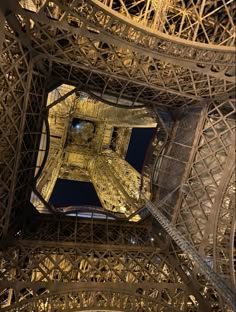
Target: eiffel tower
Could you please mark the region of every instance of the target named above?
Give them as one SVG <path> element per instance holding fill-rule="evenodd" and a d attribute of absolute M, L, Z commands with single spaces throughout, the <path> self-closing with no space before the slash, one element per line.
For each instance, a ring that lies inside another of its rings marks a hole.
<path fill-rule="evenodd" d="M 231 0 L 138 0 L 8 0 L 0 3 L 0 259 L 0 311 L 59 312 L 63 311 L 116 312 L 231 312 L 235 310 L 235 50 L 235 3 Z M 92 183 L 101 203 L 100 207 L 88 205 L 55 207 L 50 200 L 58 178 Z M 138 128 L 156 128 L 147 150 L 141 174 L 125 160 L 133 129 Z"/>

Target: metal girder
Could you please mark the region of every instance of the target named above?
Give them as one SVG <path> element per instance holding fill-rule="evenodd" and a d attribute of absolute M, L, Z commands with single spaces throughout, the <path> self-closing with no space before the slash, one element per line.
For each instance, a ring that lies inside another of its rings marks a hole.
<path fill-rule="evenodd" d="M 235 289 L 235 269 L 234 265 L 235 251 L 235 218 L 236 220 L 235 211 L 235 168 L 233 165 L 230 169 L 230 165 L 229 167 L 231 172 L 228 173 L 227 180 L 223 182 L 225 182 L 224 189 L 220 195 L 221 190 L 219 186 L 220 201 L 218 201 L 218 207 L 214 206 L 216 212 L 214 218 L 214 228 L 213 235 L 214 239 L 213 246 L 213 250 L 214 268 L 231 287 Z M 216 204 L 219 197 L 216 195 Z"/>
<path fill-rule="evenodd" d="M 7 23 L 1 21 L 0 48 L 2 52 L 0 82 L 1 89 L 0 118 L 1 139 L 0 144 L 1 169 L 0 186 L 0 230 L 7 234 L 8 227 L 16 236 L 20 235 L 12 225 L 20 229 L 22 210 L 27 208 L 35 168 L 42 122 L 42 111 L 45 104 L 45 80 L 52 82 L 48 87 L 61 81 L 65 81 L 102 99 L 117 106 L 133 107 L 147 105 L 165 109 L 196 104 L 209 104 L 201 99 L 213 99 L 204 123 L 184 174 L 184 180 L 187 192 L 181 195 L 175 208 L 177 227 L 210 263 L 214 260 L 216 269 L 226 279 L 233 271 L 232 259 L 234 228 L 230 219 L 233 214 L 233 175 L 225 188 L 225 193 L 214 220 L 214 237 L 207 237 L 206 225 L 210 217 L 214 201 L 229 158 L 234 132 L 235 101 L 227 95 L 235 88 L 234 53 L 232 46 L 235 37 L 231 31 L 234 17 L 232 0 L 222 1 L 219 9 L 214 1 L 176 1 L 175 5 L 168 3 L 162 11 L 162 19 L 156 25 L 153 1 L 143 3 L 133 11 L 128 2 L 110 0 L 103 4 L 97 1 L 63 3 L 59 1 L 21 1 L 22 8 L 13 1 L 8 3 L 1 14 L 6 16 Z M 182 288 L 181 277 L 166 261 L 167 249 L 162 257 L 149 235 L 143 237 L 139 232 L 134 235 L 124 230 L 114 232 L 106 225 L 103 230 L 101 225 L 91 234 L 86 225 L 86 238 L 78 228 L 78 223 L 69 227 L 56 223 L 36 231 L 35 240 L 24 240 L 12 247 L 9 240 L 9 249 L 3 252 L 2 272 L 6 286 L 0 296 L 3 305 L 17 304 L 6 309 L 14 311 L 18 309 L 24 310 L 49 311 L 48 302 L 53 309 L 78 309 L 78 302 L 83 302 L 80 311 L 86 305 L 94 309 L 100 305 L 103 309 L 118 309 L 130 311 L 180 311 L 199 310 L 196 301 Z M 157 279 L 163 286 L 163 290 L 153 288 L 148 292 L 141 287 L 135 295 L 86 290 L 81 294 L 71 292 L 66 294 L 56 293 L 54 297 L 47 294 L 47 290 L 38 293 L 29 288 L 23 283 L 32 283 L 32 277 L 47 280 L 59 278 L 63 286 L 63 279 L 80 278 L 98 280 L 102 279 L 127 280 L 120 272 L 120 268 L 125 268 L 129 281 L 141 282 L 145 279 Z M 195 272 L 194 261 L 185 254 L 181 254 L 172 243 L 177 261 L 187 275 Z M 199 287 L 191 286 L 204 295 L 212 286 L 197 273 Z M 107 254 L 111 255 L 111 262 L 118 265 L 116 272 L 109 265 L 108 276 L 102 271 Z M 211 307 L 217 307 L 220 300 L 213 291 Z M 167 280 L 172 285 L 180 285 L 174 290 L 165 284 Z M 10 283 L 17 281 L 19 288 L 13 289 Z M 85 240 L 79 247 L 78 241 L 81 237 Z M 16 303 L 15 294 L 23 301 Z M 41 298 L 37 301 L 31 300 L 36 295 Z M 92 277 L 86 270 L 92 267 Z M 77 266 L 73 268 L 72 257 Z M 117 235 L 117 241 L 110 235 Z M 63 243 L 57 239 L 68 241 Z"/>
<path fill-rule="evenodd" d="M 223 78 L 224 66 L 228 67 L 231 59 L 234 63 L 234 51 L 229 47 L 220 47 L 197 44 L 185 42 L 164 36 L 159 33 L 156 39 L 155 34 L 142 30 L 131 20 L 131 25 L 114 11 L 107 12 L 105 7 L 100 3 L 85 4 L 78 2 L 75 10 L 68 6 L 60 5 L 60 10 L 56 13 L 55 8 L 59 8 L 58 4 L 50 6 L 45 2 L 44 6 L 38 12 L 32 13 L 30 17 L 36 22 L 27 28 L 27 34 L 32 42 L 34 52 L 40 57 L 46 58 L 51 62 L 52 75 L 59 79 L 63 78 L 80 85 L 80 87 L 96 92 L 104 99 L 108 99 L 108 95 L 120 98 L 120 92 L 122 92 L 122 98 L 129 100 L 134 104 L 145 101 L 148 97 L 149 102 L 156 100 L 167 106 L 180 104 L 184 99 L 195 100 L 199 100 L 203 97 L 215 97 L 230 91 L 234 89 L 234 79 L 227 74 Z M 130 29 L 119 31 L 121 35 L 127 36 L 120 47 L 116 34 L 118 25 L 124 25 Z M 15 5 L 12 9 L 27 19 L 21 25 L 28 24 L 27 17 L 28 12 Z M 91 22 L 95 23 L 99 33 L 88 31 L 84 34 L 84 30 Z M 70 16 L 76 20 L 82 21 L 73 26 L 70 25 Z M 187 60 L 198 65 L 193 68 L 187 63 Z M 132 98 L 136 92 L 140 93 L 135 102 Z M 37 16 L 45 16 L 41 22 L 37 22 Z M 75 30 L 82 28 L 82 34 L 75 34 Z M 158 56 L 153 55 L 155 49 L 160 49 Z M 174 55 L 174 61 L 170 62 L 170 55 Z M 64 24 L 69 24 L 69 29 L 65 29 Z M 140 91 L 138 85 L 142 85 L 144 89 Z M 171 94 L 175 94 L 176 98 L 172 98 Z M 50 24 L 45 22 L 50 18 Z M 214 65 L 208 64 L 214 60 Z M 55 69 L 59 64 L 60 70 Z M 59 19 L 58 14 L 64 17 Z M 213 65 L 212 71 L 208 70 Z M 103 38 L 99 38 L 101 32 Z M 183 55 L 183 61 L 179 61 Z M 133 33 L 137 31 L 139 35 Z M 198 54 L 199 45 L 200 49 Z"/>
<path fill-rule="evenodd" d="M 30 310 L 38 311 L 63 311 L 66 307 L 66 311 L 91 311 L 102 312 L 106 311 L 119 312 L 128 311 L 133 312 L 140 311 L 151 312 L 156 310 L 161 311 L 165 311 L 178 312 L 178 308 L 172 307 L 171 309 L 168 303 L 157 304 L 154 298 L 143 295 L 147 289 L 138 288 L 136 293 L 131 287 L 134 289 L 133 284 L 129 289 L 127 283 L 119 285 L 120 287 L 114 287 L 113 283 L 109 289 L 104 283 L 98 283 L 99 289 L 91 283 L 81 287 L 81 284 L 77 285 L 73 282 L 74 286 L 66 292 L 57 290 L 51 293 L 46 289 L 40 288 L 39 293 L 43 293 L 43 295 L 36 295 L 33 299 L 34 291 L 30 288 L 26 288 L 26 292 L 23 288 L 24 295 L 22 295 L 23 299 L 27 298 L 27 294 L 32 300 L 23 300 L 9 308 L 4 309 L 3 311 L 32 311 Z M 179 284 L 173 284 L 171 288 L 178 286 L 178 296 L 182 295 L 184 291 Z M 164 290 L 156 290 L 156 292 L 166 293 L 168 288 Z M 146 291 L 152 293 L 151 289 Z M 57 288 L 61 288 L 59 284 Z"/>
<path fill-rule="evenodd" d="M 60 96 L 59 98 L 55 100 L 51 103 L 48 105 L 47 106 L 47 110 L 51 109 L 54 106 L 60 103 L 65 100 L 70 96 L 75 93 L 78 89 L 79 88 L 73 88 L 73 89 L 69 91 L 65 94 Z"/>
<path fill-rule="evenodd" d="M 43 8 L 34 13 L 24 12 L 18 8 L 17 13 L 23 14 L 39 22 L 52 25 L 56 28 L 69 29 L 71 33 L 76 33 L 79 29 L 79 33 L 88 37 L 93 37 L 88 27 L 94 27 L 94 33 L 96 33 L 96 38 L 100 41 L 113 42 L 121 41 L 121 48 L 131 48 L 131 50 L 138 50 L 138 52 L 154 56 L 156 52 L 156 57 L 163 61 L 169 61 L 173 58 L 172 64 L 179 65 L 193 69 L 209 74 L 216 77 L 223 77 L 222 67 L 219 75 L 216 74 L 216 69 L 211 71 L 209 64 L 214 65 L 222 65 L 227 67 L 226 72 L 231 61 L 234 64 L 234 47 L 218 46 L 208 44 L 196 43 L 190 41 L 178 39 L 173 36 L 166 35 L 161 32 L 154 29 L 150 30 L 143 25 L 140 25 L 131 18 L 125 18 L 114 10 L 96 0 L 89 1 L 85 4 L 84 2 L 77 0 L 72 7 L 69 3 L 65 5 L 62 3 L 55 3 L 54 8 L 51 4 L 51 9 L 45 1 Z M 114 40 L 110 34 L 116 34 L 119 30 L 119 37 Z M 233 78 L 224 76 L 225 79 L 233 82 Z M 200 64 L 206 64 L 205 68 L 201 68 Z M 148 48 L 148 51 L 142 51 L 142 48 Z M 193 53 L 192 49 L 196 49 L 196 54 Z M 192 68 L 191 63 L 197 64 Z M 55 10 L 56 5 L 59 11 Z M 104 36 L 108 35 L 109 39 Z M 63 14 L 63 18 L 59 17 Z"/>
<path fill-rule="evenodd" d="M 232 264 L 233 262 L 232 250 L 233 246 L 233 223 L 232 221 L 234 208 L 233 204 L 229 204 L 220 205 L 217 209 L 218 196 L 224 198 L 226 189 L 222 189 L 223 184 L 226 188 L 225 179 L 230 176 L 235 167 L 234 159 L 235 133 L 235 114 L 236 110 L 235 103 L 235 99 L 219 103 L 210 104 L 205 116 L 205 120 L 199 132 L 199 137 L 194 150 L 183 180 L 186 188 L 185 193 L 180 195 L 179 201 L 176 207 L 176 225 L 183 235 L 188 236 L 193 245 L 201 252 L 202 256 L 213 259 L 213 246 L 223 244 L 229 258 L 229 250 L 231 250 L 231 255 L 228 261 L 231 272 L 224 272 L 227 283 L 232 285 L 233 279 L 229 280 L 229 275 L 234 276 Z M 234 197 L 234 192 L 231 186 L 230 196 Z M 224 259 L 224 253 L 222 248 L 223 255 L 216 257 Z M 227 238 L 231 236 L 231 239 Z"/>
<path fill-rule="evenodd" d="M 150 175 L 153 193 L 153 201 L 158 204 L 169 194 L 181 184 L 184 178 L 185 172 L 192 160 L 191 158 L 196 142 L 198 139 L 199 132 L 205 120 L 206 106 L 202 105 L 204 107 L 194 107 L 190 108 L 186 107 L 176 113 L 176 119 L 172 120 L 169 113 L 167 116 L 167 123 L 170 123 L 170 129 L 169 134 L 165 134 L 164 139 L 157 133 L 156 141 L 158 141 L 153 148 L 153 159 L 154 165 L 147 160 L 146 167 L 152 169 L 151 174 Z M 179 189 L 175 194 L 165 201 L 161 207 L 162 211 L 172 219 L 176 218 L 176 211 L 175 206 L 177 205 L 179 196 Z M 159 152 L 159 146 L 163 146 Z"/>
<path fill-rule="evenodd" d="M 234 310 L 236 308 L 235 301 L 235 296 L 234 292 L 210 267 L 204 259 L 203 259 L 192 245 L 176 228 L 162 213 L 152 202 L 148 200 L 143 196 L 146 206 L 151 213 L 170 236 L 177 245 L 182 249 L 184 253 L 190 256 L 199 268 L 202 274 L 204 274 L 208 280 L 212 283 L 213 287 L 218 291 L 231 306 Z"/>
<path fill-rule="evenodd" d="M 49 201 L 58 177 L 70 180 L 92 182 L 103 208 L 115 212 L 122 213 L 127 216 L 129 216 L 137 211 L 143 205 L 142 201 L 139 201 L 140 174 L 124 159 L 127 151 L 132 130 L 132 126 L 149 127 L 157 123 L 148 109 L 143 108 L 137 109 L 133 112 L 109 106 L 100 102 L 96 102 L 88 97 L 84 99 L 72 92 L 69 97 L 65 98 L 69 90 L 74 91 L 72 86 L 62 85 L 49 93 L 48 98 L 47 107 L 51 107 L 48 113 L 48 121 L 50 132 L 50 145 L 48 153 L 48 158 L 42 171 L 37 181 L 36 190 L 47 203 Z M 45 205 L 37 195 L 31 201 L 40 213 L 47 212 Z M 73 128 L 73 120 L 80 120 L 79 128 Z M 61 99 L 61 103 L 57 103 L 57 98 Z"/>
<path fill-rule="evenodd" d="M 77 218 L 78 217 L 65 217 L 59 216 L 57 221 L 49 215 L 44 215 L 32 220 L 29 225 L 27 221 L 19 234 L 21 239 L 32 241 L 35 240 L 51 242 L 52 243 L 58 241 L 63 244 L 63 242 L 83 244 L 83 246 L 91 246 L 88 244 L 93 244 L 108 245 L 112 245 L 114 249 L 116 247 L 121 250 L 123 248 L 119 246 L 129 246 L 134 249 L 143 246 L 150 248 L 157 245 L 152 235 L 151 229 L 147 230 L 147 225 L 140 225 L 122 221 L 112 222 L 108 219 L 94 222 L 94 223 L 89 220 Z"/>
<path fill-rule="evenodd" d="M 184 1 L 179 0 L 169 1 L 157 1 L 142 1 L 129 3 L 128 1 L 118 0 L 119 1 L 111 0 L 101 0 L 102 3 L 107 6 L 107 10 L 111 9 L 122 15 L 135 23 L 138 23 L 151 30 L 156 30 L 169 35 L 195 42 L 207 43 L 211 46 L 217 45 L 229 46 L 233 46 L 235 41 L 234 30 L 233 31 L 235 14 L 233 1 L 231 0 L 218 3 L 214 1 L 200 1 L 194 2 L 190 0 Z"/>
<path fill-rule="evenodd" d="M 0 278 L 1 279 L 0 296 L 2 311 L 29 310 L 33 308 L 37 311 L 53 311 L 55 303 L 60 312 L 66 304 L 67 309 L 82 309 L 87 301 L 87 308 L 110 307 L 111 301 L 113 310 L 120 308 L 118 297 L 133 297 L 131 306 L 126 304 L 126 299 L 124 299 L 124 311 L 169 311 L 177 311 L 181 309 L 186 312 L 190 308 L 197 312 L 198 305 L 208 311 L 208 306 L 204 299 L 197 294 L 197 286 L 192 283 L 186 275 L 183 282 L 184 271 L 179 275 L 172 266 L 175 260 L 171 255 L 167 254 L 159 248 L 158 236 L 150 232 L 148 224 L 144 225 L 132 224 L 124 222 L 85 220 L 77 218 L 65 217 L 57 221 L 47 216 L 40 216 L 30 227 L 28 222 L 18 235 L 18 239 L 9 240 L 9 245 L 2 255 Z M 98 301 L 97 293 L 106 293 L 109 299 L 102 303 L 101 297 Z M 90 298 L 97 298 L 96 300 L 86 301 L 88 298 L 86 294 L 90 294 Z M 80 296 L 80 301 L 71 299 Z M 65 298 L 59 303 L 58 298 Z M 172 265 L 168 263 L 172 257 Z M 71 303 L 67 302 L 70 297 Z"/>
<path fill-rule="evenodd" d="M 29 200 L 29 195 L 28 183 L 33 179 L 36 164 L 35 161 L 38 151 L 38 144 L 41 133 L 41 128 L 42 118 L 41 111 L 44 99 L 44 78 L 41 74 L 34 71 L 34 63 L 29 54 L 16 40 L 10 28 L 6 28 L 5 31 L 1 30 L 5 37 L 3 44 L 3 48 L 1 58 L 0 87 L 1 91 L 0 102 L 0 146 L 1 160 L 0 165 L 1 169 L 0 182 L 0 195 L 1 199 L 0 208 L 0 232 L 6 234 L 10 223 L 10 218 L 14 222 L 16 212 L 19 213 Z M 22 194 L 22 189 L 25 189 L 25 196 L 18 196 Z"/>
<path fill-rule="evenodd" d="M 125 160 L 118 157 L 115 152 L 103 154 L 98 156 L 90 163 L 89 168 L 91 179 L 102 204 L 106 209 L 116 212 L 120 212 L 124 213 L 128 217 L 134 213 L 143 206 L 143 202 L 139 197 L 139 190 L 141 182 L 141 177 L 139 173 Z"/>
<path fill-rule="evenodd" d="M 157 205 L 170 192 L 179 185 L 184 185 L 182 191 L 178 192 L 159 207 L 162 211 L 177 227 L 181 232 L 199 251 L 203 257 L 208 259 L 216 267 L 216 260 L 219 264 L 217 271 L 229 285 L 234 286 L 233 250 L 234 246 L 234 203 L 232 199 L 235 193 L 232 173 L 235 169 L 235 114 L 236 110 L 234 98 L 223 102 L 211 104 L 203 109 L 201 115 L 187 109 L 180 114 L 176 122 L 173 122 L 174 128 L 168 143 L 165 147 L 165 152 L 158 156 L 158 166 L 154 167 L 154 172 L 152 176 L 153 190 L 153 200 Z M 147 163 L 147 168 L 154 165 Z M 172 180 L 173 172 L 176 177 Z M 197 126 L 193 133 L 195 123 Z M 163 182 L 168 179 L 170 183 Z M 198 125 L 196 121 L 200 117 Z"/>
<path fill-rule="evenodd" d="M 181 233 L 196 249 L 209 265 L 215 270 L 230 289 L 234 289 L 235 270 L 234 265 L 234 239 L 235 235 L 234 218 L 235 204 L 233 199 L 235 195 L 234 182 L 235 159 L 234 155 L 235 151 L 235 98 L 211 104 L 202 111 L 195 135 L 190 131 L 197 120 L 197 114 L 192 122 L 185 123 L 191 113 L 187 108 L 179 113 L 177 121 L 171 123 L 176 125 L 168 143 L 157 161 L 158 166 L 154 167 L 153 180 L 154 199 L 156 204 Z M 187 272 L 192 272 L 202 286 L 206 284 L 206 280 L 199 278 L 199 272 L 193 258 L 188 258 L 182 265 L 187 267 Z M 163 198 L 180 183 L 182 192 L 177 192 L 163 203 Z M 179 171 L 178 165 L 179 161 L 184 160 L 188 155 L 188 160 L 184 169 L 178 177 Z M 174 154 L 174 145 L 180 142 L 185 144 L 179 144 Z M 166 162 L 168 154 L 172 155 L 172 159 Z M 190 156 L 186 152 L 191 147 Z M 164 183 L 164 179 L 169 180 L 168 184 Z M 146 163 L 147 168 L 153 164 Z M 174 172 L 174 180 L 172 178 Z"/>

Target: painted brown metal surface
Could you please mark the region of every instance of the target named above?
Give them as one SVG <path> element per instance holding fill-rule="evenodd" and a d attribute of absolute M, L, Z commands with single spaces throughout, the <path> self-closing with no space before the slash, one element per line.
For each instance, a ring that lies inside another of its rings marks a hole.
<path fill-rule="evenodd" d="M 47 219 L 36 217 L 37 213 L 30 203 L 32 187 L 40 184 L 46 191 L 49 176 L 66 176 L 69 167 L 62 160 L 62 152 L 50 153 L 49 148 L 53 149 L 58 142 L 49 139 L 46 96 L 60 85 L 66 83 L 75 87 L 75 92 L 85 92 L 97 102 L 101 100 L 109 107 L 105 116 L 125 128 L 150 123 L 150 111 L 160 116 L 159 127 L 164 129 L 165 135 L 153 145 L 150 165 L 146 164 L 147 176 L 152 183 L 153 199 L 158 203 L 180 185 L 180 190 L 160 207 L 169 219 L 197 250 L 201 256 L 225 281 L 229 287 L 234 288 L 235 183 L 234 178 L 235 101 L 234 94 L 235 84 L 234 19 L 234 1 L 166 1 L 157 6 L 157 1 L 36 1 L 12 1 L 0 4 L 0 49 L 1 53 L 0 76 L 0 231 L 2 235 L 0 268 L 1 284 L 0 293 L 1 309 L 8 311 L 161 311 L 231 311 L 212 285 L 200 274 L 192 258 L 180 250 L 157 223 L 152 222 L 139 225 L 129 222 L 120 224 L 107 218 L 102 224 L 95 220 L 65 219 L 60 216 L 49 215 Z M 113 175 L 111 186 L 115 192 L 120 191 L 127 181 L 133 187 L 135 183 L 120 169 L 129 170 L 121 164 L 127 142 L 123 141 L 119 150 L 121 156 L 104 168 L 106 182 Z M 107 162 L 100 157 L 95 165 L 96 171 Z M 125 198 L 133 210 L 132 192 Z M 70 98 L 62 95 L 61 100 L 54 104 L 60 110 L 60 103 Z M 38 171 L 42 176 L 35 182 L 34 177 Z M 98 115 L 95 109 L 91 114 L 95 121 Z M 57 170 L 56 175 L 49 171 L 52 167 Z M 46 167 L 44 172 L 39 168 L 42 164 Z M 46 156 L 39 161 L 39 153 Z M 88 109 L 85 104 L 80 114 Z M 66 112 L 62 110 L 61 114 L 68 117 Z M 78 174 L 71 173 L 71 179 Z"/>

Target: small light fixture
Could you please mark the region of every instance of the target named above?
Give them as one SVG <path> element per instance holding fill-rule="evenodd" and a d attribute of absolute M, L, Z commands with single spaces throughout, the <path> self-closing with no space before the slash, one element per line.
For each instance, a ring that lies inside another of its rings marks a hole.
<path fill-rule="evenodd" d="M 131 238 L 131 243 L 134 245 L 136 243 L 134 238 Z"/>

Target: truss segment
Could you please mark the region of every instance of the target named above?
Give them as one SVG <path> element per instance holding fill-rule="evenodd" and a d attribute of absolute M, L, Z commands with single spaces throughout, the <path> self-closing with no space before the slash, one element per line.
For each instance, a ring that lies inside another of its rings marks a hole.
<path fill-rule="evenodd" d="M 143 197 L 145 201 L 146 206 L 152 214 L 173 240 L 183 251 L 186 254 L 190 255 L 193 260 L 197 265 L 201 271 L 217 290 L 232 307 L 234 309 L 236 308 L 235 303 L 235 298 L 234 291 L 229 287 L 227 285 L 209 266 L 199 254 L 196 250 L 180 232 L 171 223 L 154 204 L 150 201 Z"/>

